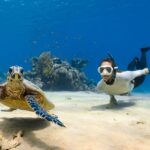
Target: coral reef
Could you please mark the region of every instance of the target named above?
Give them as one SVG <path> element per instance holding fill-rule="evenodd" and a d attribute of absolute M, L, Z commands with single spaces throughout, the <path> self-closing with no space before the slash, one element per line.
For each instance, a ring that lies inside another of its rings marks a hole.
<path fill-rule="evenodd" d="M 14 135 L 12 139 L 8 139 L 3 136 L 1 132 L 0 135 L 0 149 L 3 150 L 8 150 L 13 149 L 20 145 L 22 140 L 23 132 L 24 131 L 20 131 Z"/>
<path fill-rule="evenodd" d="M 25 77 L 33 82 L 42 88 L 46 90 L 68 90 L 73 91 L 88 90 L 92 90 L 96 87 L 95 86 L 94 82 L 88 79 L 83 71 L 81 71 L 83 67 L 87 65 L 88 61 L 86 60 L 79 59 L 79 58 L 71 60 L 71 64 L 70 65 L 67 61 L 63 61 L 59 58 L 54 56 L 49 52 L 44 52 L 38 57 L 33 57 L 32 60 L 31 67 L 32 65 L 32 70 L 25 73 Z"/>
<path fill-rule="evenodd" d="M 71 61 L 71 66 L 75 68 L 76 68 L 81 71 L 81 69 L 85 67 L 86 65 L 87 67 L 88 61 L 89 60 L 85 60 L 80 58 L 73 58 Z"/>

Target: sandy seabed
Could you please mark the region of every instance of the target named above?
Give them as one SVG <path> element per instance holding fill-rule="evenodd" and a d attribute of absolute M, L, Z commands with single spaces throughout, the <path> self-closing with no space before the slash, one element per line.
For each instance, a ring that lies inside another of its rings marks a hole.
<path fill-rule="evenodd" d="M 15 133 L 20 130 L 24 130 L 24 136 L 21 145 L 15 148 L 15 150 L 150 150 L 150 94 L 136 94 L 134 93 L 130 96 L 115 96 L 120 104 L 115 108 L 107 108 L 107 104 L 109 101 L 109 97 L 104 94 L 88 92 L 46 92 L 47 97 L 55 104 L 55 109 L 50 112 L 57 115 L 58 115 L 59 119 L 66 125 L 66 128 L 62 128 L 54 124 L 39 118 L 32 112 L 17 110 L 10 112 L 0 112 L 0 131 L 4 136 L 9 138 Z M 7 108 L 1 105 L 0 105 L 1 110 Z"/>

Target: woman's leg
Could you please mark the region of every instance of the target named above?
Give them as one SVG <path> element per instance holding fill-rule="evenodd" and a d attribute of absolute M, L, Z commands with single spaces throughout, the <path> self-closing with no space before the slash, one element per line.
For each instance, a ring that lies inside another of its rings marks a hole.
<path fill-rule="evenodd" d="M 147 48 L 141 48 L 141 54 L 140 65 L 140 69 L 143 69 L 147 67 L 147 63 L 146 52 L 148 52 L 150 49 L 150 47 L 145 47 Z"/>
<path fill-rule="evenodd" d="M 128 65 L 127 70 L 131 71 L 136 70 L 137 66 L 139 65 L 140 61 L 138 57 L 137 57 L 133 58 L 133 59 Z"/>
<path fill-rule="evenodd" d="M 145 47 L 147 48 L 141 48 L 141 57 L 139 63 L 136 64 L 136 69 L 138 70 L 139 69 L 143 69 L 147 67 L 147 62 L 146 53 L 149 49 L 150 51 L 150 47 Z M 145 79 L 145 75 L 142 75 L 142 76 L 135 78 L 134 81 L 135 81 L 134 88 L 139 86 L 143 83 Z"/>

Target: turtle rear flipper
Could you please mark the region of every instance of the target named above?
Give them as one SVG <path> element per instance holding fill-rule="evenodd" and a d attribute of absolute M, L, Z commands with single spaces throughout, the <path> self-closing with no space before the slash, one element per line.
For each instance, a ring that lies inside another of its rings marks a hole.
<path fill-rule="evenodd" d="M 26 96 L 25 97 L 25 98 L 32 109 L 34 110 L 36 114 L 45 119 L 48 121 L 54 122 L 56 124 L 62 127 L 65 127 L 65 125 L 59 120 L 57 116 L 48 114 L 36 101 L 34 97 L 34 95 L 28 95 Z"/>
<path fill-rule="evenodd" d="M 14 108 L 10 108 L 8 109 L 3 109 L 0 111 L 5 112 L 11 112 L 17 109 Z"/>

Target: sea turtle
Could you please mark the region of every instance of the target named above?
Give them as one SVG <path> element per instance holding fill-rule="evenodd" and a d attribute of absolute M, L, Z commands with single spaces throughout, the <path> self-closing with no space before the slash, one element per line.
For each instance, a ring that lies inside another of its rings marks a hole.
<path fill-rule="evenodd" d="M 41 89 L 31 82 L 25 79 L 24 80 L 23 72 L 24 72 L 22 67 L 18 66 L 13 66 L 9 68 L 7 75 L 7 80 L 5 83 L 1 84 L 0 85 L 0 102 L 5 105 L 9 107 L 12 110 L 19 109 L 24 110 L 33 111 L 38 115 L 43 118 L 47 120 L 55 123 L 62 127 L 65 127 L 63 123 L 60 121 L 59 120 L 57 116 L 48 114 L 47 110 L 50 110 L 54 108 L 54 104 L 47 100 L 47 99 L 44 94 L 44 93 Z"/>

